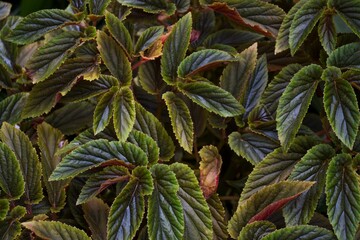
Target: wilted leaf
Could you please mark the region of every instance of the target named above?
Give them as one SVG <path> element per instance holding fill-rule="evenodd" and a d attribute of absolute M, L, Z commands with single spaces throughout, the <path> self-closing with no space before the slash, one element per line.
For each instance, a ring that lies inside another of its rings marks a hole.
<path fill-rule="evenodd" d="M 106 126 L 110 123 L 111 118 L 113 114 L 114 106 L 114 99 L 117 93 L 118 88 L 114 87 L 109 90 L 109 91 L 102 95 L 98 102 L 94 111 L 93 122 L 93 130 L 95 135 L 104 130 Z"/>
<path fill-rule="evenodd" d="M 95 198 L 82 205 L 82 206 L 84 213 L 84 217 L 87 222 L 92 233 L 91 239 L 95 240 L 103 240 L 107 238 L 107 221 L 109 213 L 109 206 L 100 199 L 99 198 Z"/>
<path fill-rule="evenodd" d="M 144 11 L 150 13 L 159 13 L 164 12 L 168 15 L 170 16 L 175 12 L 176 8 L 174 3 L 168 2 L 165 0 L 151 0 L 153 1 L 145 0 L 118 0 L 118 2 L 126 6 L 136 8 L 142 9 Z"/>
<path fill-rule="evenodd" d="M 225 210 L 219 197 L 216 193 L 206 200 L 209 207 L 212 218 L 213 234 L 213 240 L 227 240 L 228 238 L 227 226 L 227 222 L 225 214 Z"/>
<path fill-rule="evenodd" d="M 330 231 L 326 229 L 315 226 L 307 225 L 298 225 L 300 226 L 295 226 L 283 228 L 275 231 L 262 238 L 262 240 L 296 240 L 300 238 L 307 239 L 311 239 L 332 240 L 336 240 L 336 238 L 331 231 Z"/>
<path fill-rule="evenodd" d="M 268 221 L 257 221 L 246 225 L 241 231 L 238 237 L 238 240 L 260 240 L 270 233 L 276 230 L 276 226 L 272 223 Z"/>

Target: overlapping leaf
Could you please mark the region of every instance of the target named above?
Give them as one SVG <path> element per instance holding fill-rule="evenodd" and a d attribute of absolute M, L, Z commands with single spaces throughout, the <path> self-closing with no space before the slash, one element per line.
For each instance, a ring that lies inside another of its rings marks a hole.
<path fill-rule="evenodd" d="M 10 208 L 10 204 L 9 200 L 5 199 L 0 199 L 0 221 L 4 220 L 7 215 L 8 212 Z"/>
<path fill-rule="evenodd" d="M 127 141 L 134 144 L 142 149 L 147 155 L 149 164 L 152 165 L 156 163 L 159 159 L 160 150 L 155 141 L 155 140 L 146 134 L 142 132 L 136 130 L 132 130 L 129 135 Z"/>
<path fill-rule="evenodd" d="M 193 123 L 191 117 L 190 112 L 187 106 L 183 100 L 175 95 L 174 93 L 169 91 L 163 94 L 162 98 L 165 100 L 171 121 L 172 127 L 176 137 L 181 147 L 183 147 L 187 152 L 192 153 L 193 146 L 194 130 Z"/>
<path fill-rule="evenodd" d="M 25 201 L 30 204 L 39 203 L 43 197 L 42 187 L 41 180 L 41 165 L 37 155 L 36 151 L 33 147 L 28 136 L 16 127 L 4 122 L 2 125 L 0 135 L 1 139 L 14 153 L 20 164 L 20 168 L 25 180 Z"/>
<path fill-rule="evenodd" d="M 259 34 L 247 31 L 236 29 L 223 29 L 210 34 L 204 41 L 204 45 L 208 47 L 210 47 L 217 44 L 221 44 L 228 45 L 236 47 L 241 45 L 243 44 L 252 43 L 263 38 L 263 36 Z"/>
<path fill-rule="evenodd" d="M 160 94 L 163 89 L 165 88 L 166 84 L 162 79 L 160 65 L 158 60 L 153 60 L 155 61 L 149 61 L 141 65 L 139 68 L 138 76 L 141 87 L 147 92 L 151 94 Z"/>
<path fill-rule="evenodd" d="M 126 142 L 120 142 L 114 141 L 110 142 L 104 139 L 100 139 L 91 141 L 74 150 L 63 159 L 51 175 L 49 180 L 59 180 L 69 178 L 87 170 L 104 164 L 108 161 L 114 160 L 117 165 L 127 165 L 132 164 L 139 165 L 143 165 L 147 164 L 147 158 L 145 153 L 138 147 L 133 144 Z"/>
<path fill-rule="evenodd" d="M 182 206 L 180 200 L 176 194 L 179 189 L 179 185 L 174 174 L 167 165 L 158 164 L 151 167 L 152 176 L 154 180 L 154 190 L 149 199 L 148 213 L 147 217 L 148 221 L 148 230 L 150 239 L 182 239 L 184 232 L 184 219 Z"/>
<path fill-rule="evenodd" d="M 164 12 L 168 15 L 172 15 L 175 12 L 176 8 L 175 4 L 164 0 L 151 0 L 153 1 L 145 0 L 119 0 L 119 4 L 120 3 L 126 6 L 142 9 L 144 11 L 150 13 L 159 13 Z"/>
<path fill-rule="evenodd" d="M 272 223 L 268 221 L 257 221 L 246 225 L 241 231 L 238 237 L 238 240 L 260 240 L 270 233 L 276 230 L 276 226 Z"/>
<path fill-rule="evenodd" d="M 135 48 L 135 53 L 137 53 L 142 52 L 146 50 L 158 40 L 162 35 L 164 31 L 164 28 L 161 26 L 152 26 L 154 27 L 147 28 L 140 36 L 136 43 Z"/>
<path fill-rule="evenodd" d="M 104 130 L 107 125 L 108 125 L 113 114 L 114 106 L 114 99 L 117 93 L 118 88 L 114 87 L 116 88 L 111 88 L 109 91 L 102 95 L 102 96 L 98 102 L 94 111 L 93 124 L 93 130 L 95 135 Z"/>
<path fill-rule="evenodd" d="M 211 239 L 213 235 L 211 215 L 209 208 L 207 204 L 200 188 L 197 180 L 193 171 L 186 165 L 178 163 L 175 163 L 170 166 L 170 168 L 175 174 L 180 188 L 178 192 L 178 196 L 183 208 L 185 228 L 184 233 L 184 240 L 199 239 Z"/>
<path fill-rule="evenodd" d="M 320 66 L 312 64 L 308 66 L 304 67 L 294 75 L 289 84 L 286 88 L 279 101 L 279 105 L 277 111 L 276 117 L 278 134 L 279 134 L 279 139 L 282 145 L 286 150 L 290 145 L 299 129 L 302 122 L 307 112 L 309 106 L 318 84 L 321 79 L 322 69 Z"/>
<path fill-rule="evenodd" d="M 320 40 L 321 43 L 327 54 L 331 54 L 331 52 L 335 49 L 337 41 L 337 34 L 334 21 L 334 16 L 325 12 L 324 12 L 321 17 L 319 21 L 318 28 L 318 33 Z"/>
<path fill-rule="evenodd" d="M 10 13 L 11 8 L 12 6 L 11 4 L 7 2 L 2 2 L 1 0 L 0 5 L 0 20 L 2 20 L 6 18 Z"/>
<path fill-rule="evenodd" d="M 360 10 L 360 2 L 359 2 L 355 0 L 344 1 L 338 0 L 331 0 L 327 2 L 329 6 L 334 7 L 337 13 L 347 25 L 356 35 L 360 36 L 360 15 L 358 14 Z"/>
<path fill-rule="evenodd" d="M 246 200 L 240 201 L 236 211 L 230 220 L 228 226 L 228 230 L 231 237 L 236 238 L 238 237 L 240 232 L 247 224 L 252 222 L 266 219 L 270 215 L 285 205 L 285 204 L 299 196 L 302 193 L 310 188 L 313 184 L 313 182 L 287 181 L 283 181 L 270 185 L 269 185 L 258 191 L 252 196 Z"/>
<path fill-rule="evenodd" d="M 104 12 L 111 1 L 112 0 L 89 0 L 89 9 L 91 14 L 98 15 L 103 15 Z"/>
<path fill-rule="evenodd" d="M 344 45 L 334 50 L 329 56 L 326 62 L 328 66 L 334 66 L 340 68 L 360 69 L 360 59 L 357 57 L 360 52 L 360 43 L 356 42 Z"/>
<path fill-rule="evenodd" d="M 28 94 L 24 93 L 17 93 L 19 94 L 14 94 L 6 98 L 0 102 L 0 124 L 4 123 L 2 122 L 7 122 L 11 124 L 15 124 L 19 122 L 23 119 L 21 115 L 22 114 L 22 110 L 25 104 Z"/>
<path fill-rule="evenodd" d="M 92 240 L 103 240 L 107 238 L 107 221 L 109 213 L 109 206 L 100 199 L 99 198 L 95 198 L 82 205 L 82 208 L 84 212 L 84 217 L 89 226 L 90 229 L 92 233 L 92 237 L 91 235 Z"/>
<path fill-rule="evenodd" d="M 358 176 L 352 165 L 352 157 L 348 154 L 337 154 L 331 161 L 328 169 L 326 173 L 326 195 L 327 213 L 331 224 L 338 239 L 344 239 L 355 240 L 355 234 L 360 221 L 360 190 Z"/>
<path fill-rule="evenodd" d="M 213 236 L 213 240 L 227 240 L 228 238 L 227 226 L 227 222 L 225 214 L 225 210 L 219 197 L 216 193 L 206 200 L 209 207 L 212 218 Z"/>
<path fill-rule="evenodd" d="M 332 232 L 324 228 L 316 227 L 318 226 L 306 225 L 298 225 L 300 226 L 295 226 L 283 228 L 275 231 L 262 238 L 262 240 L 296 240 L 300 238 L 307 239 L 311 239 L 332 240 L 336 240 L 336 238 Z"/>
<path fill-rule="evenodd" d="M 21 20 L 21 21 L 15 28 L 7 38 L 7 40 L 20 44 L 27 44 L 33 42 L 41 37 L 48 32 L 69 23 L 74 23 L 78 20 L 76 16 L 70 13 L 65 10 L 55 9 L 45 9 L 30 14 Z"/>

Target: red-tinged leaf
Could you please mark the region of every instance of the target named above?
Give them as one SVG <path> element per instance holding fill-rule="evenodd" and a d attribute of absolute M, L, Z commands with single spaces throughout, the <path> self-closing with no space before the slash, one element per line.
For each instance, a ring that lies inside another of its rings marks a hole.
<path fill-rule="evenodd" d="M 221 156 L 218 151 L 217 147 L 210 145 L 204 147 L 198 152 L 201 158 L 200 167 L 200 186 L 206 199 L 216 192 L 218 187 L 220 170 L 221 170 L 222 160 Z"/>

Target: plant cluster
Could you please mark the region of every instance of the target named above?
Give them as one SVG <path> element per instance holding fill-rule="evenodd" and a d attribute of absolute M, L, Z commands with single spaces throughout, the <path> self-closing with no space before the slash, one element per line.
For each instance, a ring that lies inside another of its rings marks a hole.
<path fill-rule="evenodd" d="M 67 9 L 47 9 L 34 12 L 25 17 L 11 15 L 11 3 L 0 2 L 0 233 L 1 239 L 158 239 L 216 239 L 263 240 L 327 239 L 351 240 L 360 239 L 360 190 L 358 173 L 360 146 L 358 94 L 360 87 L 360 1 L 354 0 L 216 0 L 70 0 Z"/>

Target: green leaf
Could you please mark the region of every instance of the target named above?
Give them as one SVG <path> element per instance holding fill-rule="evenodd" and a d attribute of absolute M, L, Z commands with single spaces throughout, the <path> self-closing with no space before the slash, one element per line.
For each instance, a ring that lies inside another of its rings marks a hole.
<path fill-rule="evenodd" d="M 2 20 L 6 18 L 10 13 L 12 5 L 12 4 L 6 2 L 2 2 L 1 0 L 0 5 L 0 20 Z"/>
<path fill-rule="evenodd" d="M 129 179 L 130 174 L 126 168 L 122 166 L 109 166 L 100 171 L 96 173 L 91 175 L 85 183 L 80 193 L 76 203 L 77 205 L 82 204 L 91 200 L 97 195 L 108 187 L 119 182 L 130 180 Z"/>
<path fill-rule="evenodd" d="M 166 41 L 163 47 L 163 54 L 161 60 L 161 74 L 164 80 L 167 84 L 174 85 L 177 75 L 177 71 L 178 67 L 185 57 L 190 42 L 190 38 L 192 27 L 192 17 L 191 13 L 188 13 L 177 22 L 173 28 Z"/>
<path fill-rule="evenodd" d="M 213 112 L 223 117 L 231 117 L 239 115 L 244 111 L 243 107 L 239 103 L 230 93 L 226 91 L 221 88 L 209 83 L 205 82 L 194 82 L 190 83 L 179 83 L 178 86 L 181 91 L 182 92 L 193 101 L 204 108 L 210 112 Z"/>
<path fill-rule="evenodd" d="M 134 144 L 142 149 L 146 154 L 148 158 L 149 164 L 150 165 L 156 164 L 159 158 L 160 150 L 155 141 L 155 140 L 146 134 L 142 132 L 133 129 L 130 133 L 128 138 L 127 141 Z"/>
<path fill-rule="evenodd" d="M 190 77 L 188 76 L 194 75 L 201 71 L 204 71 L 204 69 L 212 68 L 217 65 L 221 64 L 224 62 L 234 60 L 234 58 L 228 53 L 223 51 L 212 49 L 204 49 L 206 50 L 201 50 L 193 53 L 185 58 L 180 64 L 177 71 L 179 77 Z"/>
<path fill-rule="evenodd" d="M 116 78 L 109 75 L 100 75 L 100 76 L 97 80 L 91 81 L 86 81 L 84 80 L 77 82 L 70 92 L 61 99 L 62 102 L 71 102 L 80 101 L 94 97 L 106 92 L 113 87 L 119 86 L 119 82 Z"/>
<path fill-rule="evenodd" d="M 283 213 L 287 226 L 291 226 L 303 224 L 307 224 L 313 216 L 324 188 L 326 177 L 326 171 L 331 158 L 335 155 L 335 151 L 330 145 L 324 144 L 319 144 L 310 149 L 295 166 L 288 180 L 312 181 L 316 182 L 309 190 L 291 202 L 283 209 Z"/>
<path fill-rule="evenodd" d="M 360 52 L 360 43 L 358 42 L 354 42 L 356 43 L 352 43 L 344 45 L 334 50 L 329 56 L 326 62 L 327 66 L 334 66 L 340 68 L 346 68 L 355 69 L 355 70 L 360 68 L 360 59 L 357 57 Z"/>
<path fill-rule="evenodd" d="M 152 194 L 149 198 L 149 208 L 147 217 L 149 237 L 151 239 L 183 239 L 184 229 L 184 219 L 182 206 L 177 194 L 179 187 L 175 174 L 170 170 L 169 166 L 161 164 L 156 164 L 151 169 L 152 176 L 154 180 L 154 190 Z"/>
<path fill-rule="evenodd" d="M 164 161 L 168 161 L 173 157 L 175 149 L 174 143 L 161 123 L 153 114 L 149 112 L 139 104 L 136 102 L 136 120 L 134 125 L 134 129 L 142 132 L 146 134 L 155 140 L 157 144 L 160 149 L 160 159 Z"/>
<path fill-rule="evenodd" d="M 142 88 L 147 92 L 154 95 L 161 94 L 166 85 L 161 75 L 161 71 L 160 67 L 159 60 L 155 60 L 153 61 L 148 61 L 141 65 L 140 65 L 138 74 L 139 82 Z"/>
<path fill-rule="evenodd" d="M 341 78 L 341 70 L 335 67 L 328 67 L 324 72 L 322 77 L 325 81 L 324 96 L 323 98 L 325 111 L 331 126 L 335 133 L 338 138 L 348 147 L 352 149 L 355 141 L 359 126 L 360 122 L 360 114 L 358 106 L 356 94 L 355 94 L 354 90 L 349 82 Z"/>
<path fill-rule="evenodd" d="M 314 27 L 319 20 L 322 14 L 324 13 L 326 5 L 326 0 L 309 0 L 297 11 L 291 24 L 289 36 L 289 44 L 292 56 L 294 55 L 303 43 Z"/>
<path fill-rule="evenodd" d="M 183 209 L 185 227 L 184 234 L 184 240 L 199 239 L 212 239 L 213 234 L 212 225 L 211 214 L 208 206 L 203 195 L 198 182 L 194 173 L 187 165 L 179 163 L 175 163 L 170 165 L 170 169 L 175 173 L 180 188 L 178 192 L 178 196 L 182 205 Z"/>
<path fill-rule="evenodd" d="M 1 188 L 7 196 L 6 197 L 7 199 L 12 200 L 19 199 L 23 195 L 25 188 L 24 178 L 22 174 L 19 162 L 16 158 L 15 154 L 12 151 L 8 146 L 1 142 L 0 143 L 0 169 L 1 173 L 0 178 L 0 186 Z"/>
<path fill-rule="evenodd" d="M 36 151 L 33 147 L 27 135 L 15 127 L 5 122 L 2 125 L 0 135 L 1 139 L 14 153 L 20 164 L 20 168 L 25 180 L 25 203 L 32 204 L 39 203 L 43 197 L 41 179 L 41 165 L 38 158 Z"/>
<path fill-rule="evenodd" d="M 163 94 L 162 97 L 165 100 L 171 121 L 171 124 L 176 137 L 181 147 L 183 147 L 187 152 L 192 153 L 193 146 L 194 130 L 193 124 L 190 113 L 189 109 L 185 103 L 181 98 L 177 97 L 174 93 L 169 91 Z"/>
<path fill-rule="evenodd" d="M 241 52 L 237 57 L 239 61 L 231 62 L 226 66 L 220 79 L 220 86 L 225 90 L 229 92 L 237 99 L 240 99 L 243 103 L 245 99 L 245 90 L 249 83 L 252 74 L 255 68 L 257 57 L 257 42 L 248 48 Z"/>
<path fill-rule="evenodd" d="M 48 199 L 51 206 L 51 212 L 58 212 L 65 206 L 65 202 L 66 198 L 65 188 L 69 183 L 69 181 L 54 181 L 52 182 L 48 181 L 49 176 L 59 163 L 62 157 L 54 155 L 59 150 L 63 140 L 63 135 L 61 132 L 45 122 L 41 123 L 43 124 L 38 125 L 37 130 L 38 139 L 38 143 L 41 153 L 41 159 L 43 178 L 44 184 L 46 188 L 47 192 Z"/>
<path fill-rule="evenodd" d="M 287 14 L 282 22 L 276 39 L 275 50 L 275 54 L 277 54 L 286 50 L 289 49 L 289 38 L 290 28 L 295 16 L 295 15 L 307 1 L 308 0 L 300 0 L 293 6 Z"/>
<path fill-rule="evenodd" d="M 252 164 L 256 165 L 264 159 L 266 155 L 267 155 L 275 150 L 275 148 L 279 147 L 279 144 L 262 135 L 257 134 L 249 132 L 249 133 L 240 134 L 239 132 L 234 132 L 229 135 L 228 140 L 229 145 L 232 150 L 238 155 L 244 158 Z"/>
<path fill-rule="evenodd" d="M 67 31 L 60 34 L 49 40 L 46 44 L 41 47 L 35 52 L 27 63 L 26 67 L 30 76 L 34 83 L 39 82 L 44 80 L 57 70 L 59 67 L 66 59 L 80 44 L 81 32 L 71 31 Z"/>
<path fill-rule="evenodd" d="M 112 74 L 114 76 L 124 85 L 130 85 L 132 78 L 132 74 L 131 65 L 124 51 L 116 41 L 105 33 L 101 31 L 97 31 L 97 39 L 98 49 L 100 53 L 101 57 L 104 62 L 106 66 Z"/>
<path fill-rule="evenodd" d="M 222 158 L 216 146 L 211 145 L 203 146 L 199 153 L 201 159 L 199 168 L 200 170 L 200 187 L 206 199 L 208 198 L 216 192 L 218 187 L 219 179 L 222 163 Z"/>
<path fill-rule="evenodd" d="M 135 46 L 135 53 L 137 53 L 142 52 L 146 50 L 156 41 L 162 36 L 164 31 L 164 27 L 162 26 L 152 26 L 154 27 L 150 27 L 143 31 L 138 40 Z"/>
<path fill-rule="evenodd" d="M 78 21 L 75 15 L 70 13 L 65 10 L 55 9 L 45 9 L 30 14 L 23 18 L 19 24 L 15 28 L 7 38 L 7 40 L 11 41 L 18 44 L 28 44 L 37 40 L 48 32 L 61 27 L 67 24 L 74 23 Z"/>
<path fill-rule="evenodd" d="M 320 40 L 321 44 L 329 56 L 336 47 L 337 41 L 337 34 L 333 17 L 333 15 L 328 13 L 325 11 L 322 15 L 319 21 L 318 28 L 318 33 Z"/>
<path fill-rule="evenodd" d="M 132 171 L 132 175 L 136 178 L 139 184 L 140 189 L 139 190 L 140 195 L 144 196 L 147 195 L 151 195 L 154 189 L 154 185 L 152 175 L 151 177 L 151 172 L 148 170 L 146 166 L 138 166 Z"/>
<path fill-rule="evenodd" d="M 21 225 L 33 232 L 38 236 L 42 238 L 56 240 L 66 240 L 70 239 L 75 240 L 91 240 L 91 238 L 87 236 L 85 232 L 84 231 L 77 228 L 60 222 L 54 221 L 32 221 L 28 222 L 25 222 Z"/>
<path fill-rule="evenodd" d="M 322 68 L 318 65 L 313 64 L 308 66 L 304 67 L 294 75 L 289 84 L 286 88 L 279 101 L 279 105 L 277 111 L 276 117 L 278 134 L 279 134 L 279 139 L 282 145 L 286 149 L 284 150 L 288 149 L 295 136 L 298 131 L 303 120 L 307 112 L 309 106 L 318 84 L 321 80 Z"/>
<path fill-rule="evenodd" d="M 140 226 L 145 210 L 144 197 L 139 193 L 140 189 L 137 179 L 133 179 L 124 187 L 120 193 L 115 199 L 110 209 L 107 228 L 108 238 L 110 240 L 118 240 L 116 239 L 130 240 L 134 237 L 136 232 Z"/>
<path fill-rule="evenodd" d="M 208 36 L 204 41 L 204 45 L 208 47 L 215 46 L 213 45 L 220 44 L 229 45 L 235 47 L 241 46 L 241 45 L 255 42 L 263 38 L 263 36 L 259 34 L 251 32 L 238 29 L 220 29 L 220 30 L 213 33 Z"/>
<path fill-rule="evenodd" d="M 183 13 L 187 12 L 190 7 L 191 1 L 189 0 L 173 0 L 174 4 L 175 3 L 177 10 L 177 12 L 182 13 Z"/>
<path fill-rule="evenodd" d="M 345 239 L 354 240 L 355 235 L 360 221 L 360 190 L 357 172 L 352 165 L 352 157 L 348 154 L 337 154 L 331 161 L 328 169 L 326 173 L 326 189 L 325 187 L 326 197 L 327 213 L 331 224 L 337 237 L 340 239 Z"/>
<path fill-rule="evenodd" d="M 26 118 L 31 117 L 35 117 L 40 115 L 44 113 L 48 113 L 55 105 L 59 99 L 59 97 L 65 95 L 76 79 L 80 75 L 86 72 L 90 68 L 92 68 L 96 60 L 92 58 L 73 58 L 75 59 L 70 59 L 63 64 L 61 68 L 60 68 L 45 81 L 39 83 L 34 86 L 31 91 L 25 106 L 23 110 L 22 117 Z"/>
<path fill-rule="evenodd" d="M 242 201 L 246 200 L 261 189 L 266 186 L 286 179 L 290 174 L 292 172 L 293 168 L 307 152 L 310 148 L 319 143 L 318 140 L 312 137 L 301 136 L 296 138 L 286 153 L 283 148 L 279 148 L 275 150 L 269 154 L 258 164 L 255 167 L 248 177 L 248 179 L 242 192 L 240 200 Z"/>
<path fill-rule="evenodd" d="M 271 115 L 275 116 L 276 111 L 278 107 L 279 100 L 289 83 L 292 78 L 302 67 L 300 64 L 289 64 L 289 65 L 283 68 L 274 78 L 269 84 L 265 90 L 260 101 L 260 104 L 264 104 Z"/>
<path fill-rule="evenodd" d="M 22 110 L 24 106 L 27 99 L 28 95 L 27 93 L 18 93 L 10 96 L 6 98 L 0 102 L 0 124 L 4 123 L 2 122 L 7 122 L 11 124 L 16 124 L 23 120 L 21 116 Z"/>
<path fill-rule="evenodd" d="M 133 93 L 130 88 L 126 87 L 122 87 L 117 93 L 115 97 L 114 104 L 113 118 L 115 131 L 117 136 L 120 141 L 125 141 L 128 137 L 135 123 L 136 115 L 135 106 L 135 102 L 134 98 Z"/>
<path fill-rule="evenodd" d="M 119 0 L 117 1 L 123 5 L 130 7 L 142 9 L 144 12 L 153 13 L 159 13 L 164 12 L 168 15 L 170 16 L 174 14 L 176 8 L 175 4 L 168 2 L 164 0 Z"/>
<path fill-rule="evenodd" d="M 18 49 L 16 45 L 16 44 L 9 42 L 3 41 L 5 40 L 0 39 L 0 65 L 1 65 L 9 72 L 15 74 L 18 72 L 18 66 L 16 66 L 16 62 L 15 58 L 18 54 Z"/>
<path fill-rule="evenodd" d="M 72 7 L 73 10 L 74 8 L 78 10 L 79 11 L 84 11 L 87 3 L 89 1 L 87 0 L 70 0 L 70 4 Z"/>
<path fill-rule="evenodd" d="M 106 12 L 105 17 L 106 21 L 106 25 L 109 30 L 111 34 L 115 39 L 122 47 L 126 52 L 130 57 L 133 52 L 133 42 L 130 34 L 128 29 L 125 26 L 120 19 L 113 14 L 109 12 Z"/>
<path fill-rule="evenodd" d="M 355 0 L 344 1 L 338 0 L 328 0 L 328 5 L 334 8 L 335 8 L 336 12 L 346 24 L 356 35 L 360 37 L 360 17 L 358 13 L 359 13 L 360 9 L 360 2 L 359 2 Z"/>
<path fill-rule="evenodd" d="M 49 115 L 44 120 L 53 126 L 53 127 L 57 128 L 66 135 L 71 135 L 79 132 L 79 131 L 92 125 L 92 119 L 95 106 L 89 102 L 83 101 L 85 102 L 80 102 L 70 103 L 61 108 L 54 111 Z"/>
<path fill-rule="evenodd" d="M 238 238 L 240 240 L 260 240 L 270 233 L 276 230 L 276 226 L 272 223 L 268 221 L 257 221 L 246 225 L 241 231 Z"/>
<path fill-rule="evenodd" d="M 238 237 L 241 230 L 249 223 L 256 221 L 263 220 L 277 210 L 293 199 L 294 199 L 307 190 L 313 185 L 313 182 L 285 181 L 282 181 L 271 185 L 268 185 L 255 193 L 255 194 L 246 200 L 241 201 L 240 200 L 236 211 L 230 220 L 228 226 L 228 230 L 231 237 L 236 238 Z"/>
<path fill-rule="evenodd" d="M 51 175 L 49 179 L 51 181 L 64 179 L 73 177 L 89 169 L 100 166 L 110 160 L 113 160 L 122 165 L 127 165 L 132 164 L 139 165 L 143 165 L 147 164 L 147 158 L 145 153 L 138 147 L 133 144 L 126 142 L 110 141 L 103 139 L 91 141 L 79 147 L 63 158 L 63 159 Z"/>
<path fill-rule="evenodd" d="M 98 15 L 103 15 L 105 10 L 106 10 L 107 6 L 110 4 L 111 0 L 89 0 L 89 9 L 91 14 Z"/>
<path fill-rule="evenodd" d="M 215 240 L 228 240 L 227 223 L 225 214 L 225 210 L 219 197 L 217 193 L 216 193 L 206 200 L 209 207 L 212 218 L 213 238 Z"/>
<path fill-rule="evenodd" d="M 311 239 L 332 240 L 336 240 L 336 238 L 331 231 L 330 231 L 326 229 L 315 226 L 307 225 L 298 225 L 300 226 L 295 226 L 283 228 L 275 231 L 262 238 L 262 240 L 296 240 L 300 238 L 305 239 Z"/>
<path fill-rule="evenodd" d="M 98 102 L 94 111 L 93 122 L 93 130 L 95 135 L 104 130 L 105 128 L 110 122 L 114 109 L 114 99 L 119 88 L 115 87 L 114 87 L 104 94 L 103 94 Z"/>
<path fill-rule="evenodd" d="M 107 239 L 107 221 L 109 213 L 109 206 L 100 199 L 99 198 L 95 198 L 82 205 L 82 208 L 84 212 L 84 217 L 89 226 L 90 230 L 91 230 L 92 234 L 91 238 L 94 240 L 102 240 Z"/>
<path fill-rule="evenodd" d="M 9 200 L 5 199 L 0 199 L 0 221 L 4 220 L 7 215 L 8 212 L 10 208 L 10 204 Z M 1 6 L 1 2 L 0 4 Z"/>

